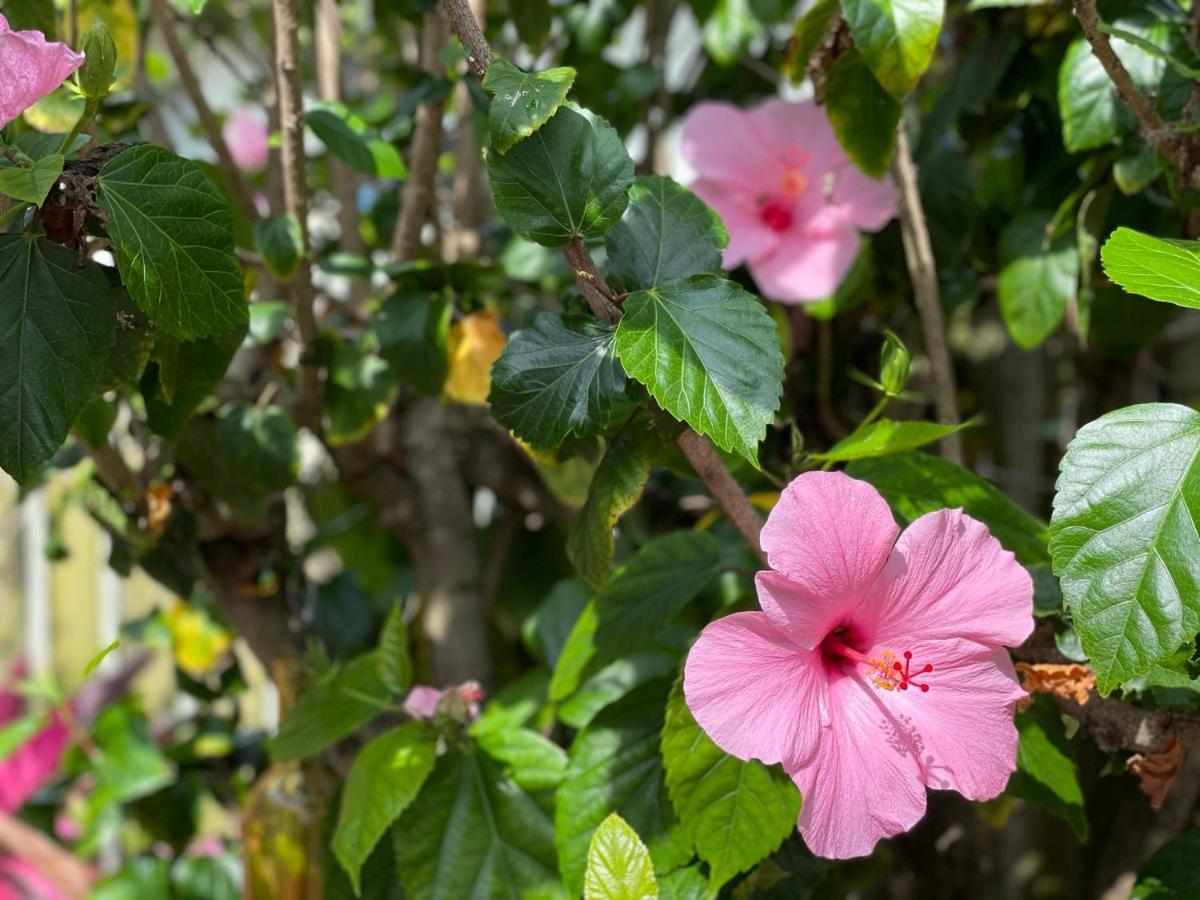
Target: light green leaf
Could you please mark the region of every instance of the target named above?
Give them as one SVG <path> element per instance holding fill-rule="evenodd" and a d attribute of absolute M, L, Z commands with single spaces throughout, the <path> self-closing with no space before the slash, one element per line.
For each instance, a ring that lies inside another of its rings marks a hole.
<path fill-rule="evenodd" d="M 612 813 L 598 827 L 590 840 L 584 883 L 584 900 L 655 900 L 658 896 L 658 887 L 649 853 L 635 831 L 617 813 Z"/>
<path fill-rule="evenodd" d="M 73 421 L 101 386 L 105 373 L 105 365 L 116 339 L 119 293 L 100 266 L 90 262 L 80 265 L 79 255 L 67 249 L 27 235 L 0 235 L 0 466 L 19 482 L 27 480 L 60 448 Z"/>
<path fill-rule="evenodd" d="M 944 0 L 841 0 L 842 9 L 854 39 L 855 46 L 882 87 L 897 101 L 904 101 L 932 61 L 944 13 Z"/>
<path fill-rule="evenodd" d="M 339 670 L 329 673 L 308 687 L 285 717 L 276 736 L 268 742 L 268 749 L 274 761 L 283 762 L 311 757 L 356 731 L 383 711 L 389 700 L 389 692 L 380 679 L 377 653 L 371 652 L 356 657 Z"/>
<path fill-rule="evenodd" d="M 1200 242 L 1157 238 L 1123 227 L 1116 230 L 1102 248 L 1101 259 L 1105 272 L 1110 279 L 1128 291 L 1151 299 L 1191 308 L 1200 308 Z"/>
<path fill-rule="evenodd" d="M 515 145 L 506 155 L 488 153 L 487 167 L 493 200 L 502 218 L 515 232 L 545 246 L 561 246 L 574 237 L 595 238 L 609 230 L 625 210 L 633 177 L 633 164 L 617 132 L 605 120 L 570 106 L 563 106 L 530 137 Z"/>
<path fill-rule="evenodd" d="M 753 39 L 763 34 L 765 28 L 756 15 L 750 0 L 716 0 L 715 4 L 710 7 L 712 11 L 705 23 L 703 35 L 704 47 L 715 62 L 722 66 L 731 66 L 739 60 Z"/>
<path fill-rule="evenodd" d="M 439 759 L 433 775 L 394 828 L 397 871 L 411 900 L 456 900 L 469 897 L 484 900 L 523 900 L 527 897 L 552 898 L 564 896 L 556 874 L 553 822 L 541 796 L 530 794 L 505 775 L 485 753 L 452 750 Z"/>
<path fill-rule="evenodd" d="M 757 466 L 757 449 L 778 406 L 782 389 L 783 359 L 774 322 L 759 301 L 732 282 L 711 274 L 673 280 L 653 289 L 632 294 L 625 300 L 625 314 L 617 327 L 616 352 L 629 375 L 643 384 L 666 411 L 707 437 L 724 450 L 738 453 Z"/>
<path fill-rule="evenodd" d="M 721 751 L 697 725 L 684 699 L 681 681 L 675 682 L 668 704 L 661 745 L 668 791 L 676 813 L 701 859 L 708 863 L 710 872 L 710 893 L 714 893 L 735 875 L 747 870 L 771 854 L 794 831 L 802 800 L 793 782 L 777 767 L 769 768 L 756 761 L 743 762 Z"/>
<path fill-rule="evenodd" d="M 1005 324 L 1017 345 L 1030 350 L 1043 342 L 1061 323 L 1070 300 L 1076 293 L 1079 268 L 1078 246 L 1069 232 L 1053 240 L 1049 230 L 1052 220 L 1051 213 L 1034 211 L 1021 213 L 1006 225 L 1000 236 L 1000 254 L 1002 266 L 997 282 L 997 294 Z"/>
<path fill-rule="evenodd" d="M 357 753 L 342 791 L 337 825 L 332 844 L 333 851 L 350 878 L 356 893 L 361 891 L 360 875 L 362 867 L 383 835 L 415 798 L 433 769 L 436 757 L 437 737 L 425 723 L 409 722 L 375 737 Z"/>
<path fill-rule="evenodd" d="M 565 774 L 568 762 L 567 753 L 557 744 L 538 733 L 526 728 L 486 728 L 472 730 L 480 747 L 494 760 L 502 764 L 506 775 L 522 788 L 532 791 L 542 791 L 556 788 L 561 782 Z"/>
<path fill-rule="evenodd" d="M 728 243 L 728 234 L 719 216 L 693 193 L 666 176 L 651 175 L 637 177 L 630 192 L 630 203 L 621 219 L 606 236 L 609 277 L 630 290 L 651 288 L 676 278 L 720 272 L 722 264 L 722 251 Z"/>
<path fill-rule="evenodd" d="M 811 454 L 810 458 L 821 461 L 850 461 L 882 456 L 918 448 L 967 427 L 970 423 L 953 425 L 907 420 L 901 421 L 882 419 L 859 429 L 836 444 L 826 452 Z"/>
<path fill-rule="evenodd" d="M 1120 683 L 1143 674 L 1200 631 L 1200 539 L 1195 525 L 1200 507 L 1200 413 L 1176 404 L 1153 403 L 1130 406 L 1108 414 L 1081 428 L 1061 462 L 1051 526 L 1051 556 L 1083 647 L 1096 673 L 1098 690 L 1105 695 Z"/>
<path fill-rule="evenodd" d="M 395 146 L 379 137 L 363 121 L 339 104 L 326 104 L 305 113 L 304 122 L 335 156 L 362 174 L 384 178 L 402 179 L 407 177 L 407 170 Z"/>
<path fill-rule="evenodd" d="M 449 366 L 447 346 L 452 310 L 444 294 L 413 291 L 396 291 L 375 311 L 373 320 L 382 355 L 397 377 L 427 394 L 440 395 Z"/>
<path fill-rule="evenodd" d="M 879 490 L 903 524 L 908 524 L 924 514 L 945 508 L 958 508 L 984 523 L 1005 548 L 1013 552 L 1021 564 L 1032 565 L 1049 561 L 1048 543 L 1049 533 L 1047 524 L 1028 513 L 988 481 L 948 460 L 914 451 L 879 458 L 856 461 L 846 468 L 847 475 L 869 482 Z"/>
<path fill-rule="evenodd" d="M 124 151 L 104 165 L 97 179 L 97 200 L 108 215 L 108 230 L 116 251 L 118 269 L 131 296 L 163 331 L 185 340 L 221 335 L 249 321 L 241 270 L 235 256 L 232 216 L 226 199 L 198 166 L 159 147 L 143 144 Z"/>
<path fill-rule="evenodd" d="M 826 105 L 831 125 L 840 144 L 853 163 L 866 174 L 876 178 L 883 178 L 890 168 L 896 145 L 896 129 L 900 123 L 901 106 L 878 82 L 860 53 L 852 49 L 838 58 L 830 69 L 826 79 Z"/>
<path fill-rule="evenodd" d="M 483 80 L 483 87 L 494 96 L 488 114 L 491 146 L 502 155 L 507 153 L 514 145 L 533 134 L 553 116 L 564 101 L 576 76 L 575 69 L 568 67 L 553 68 L 533 73 L 524 72 L 504 59 L 496 59 L 490 64 Z"/>
<path fill-rule="evenodd" d="M 1007 791 L 1065 819 L 1072 827 L 1080 840 L 1087 840 L 1088 827 L 1082 790 L 1078 778 L 1078 767 L 1068 746 L 1063 725 L 1056 705 L 1047 698 L 1039 698 L 1030 708 L 1015 717 L 1019 738 L 1016 771 L 1010 780 Z"/>
<path fill-rule="evenodd" d="M 615 328 L 590 318 L 564 318 L 556 314 L 540 313 L 531 327 L 514 333 L 492 369 L 489 403 L 496 419 L 537 450 L 554 450 L 572 434 L 583 437 L 597 433 L 607 424 L 613 407 L 624 395 L 625 375 L 614 353 Z"/>
<path fill-rule="evenodd" d="M 650 460 L 644 447 L 630 435 L 622 435 L 607 450 L 592 479 L 587 499 L 571 526 L 566 547 L 568 556 L 580 575 L 592 585 L 599 587 L 607 580 L 614 552 L 614 540 L 612 530 L 620 516 L 634 505 L 640 497 L 650 474 Z"/>
<path fill-rule="evenodd" d="M 0 193 L 17 200 L 41 206 L 49 192 L 55 185 L 62 173 L 65 157 L 59 154 L 51 154 L 35 161 L 28 167 L 20 167 L 8 166 L 0 169 Z"/>

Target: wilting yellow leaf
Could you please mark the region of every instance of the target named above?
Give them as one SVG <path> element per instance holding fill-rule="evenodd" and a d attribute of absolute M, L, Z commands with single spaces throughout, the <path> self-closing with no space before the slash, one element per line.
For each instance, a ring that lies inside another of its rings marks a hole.
<path fill-rule="evenodd" d="M 172 640 L 172 646 L 177 665 L 192 678 L 201 676 L 213 667 L 229 650 L 232 643 L 232 635 L 211 618 L 206 611 L 180 601 L 168 613 L 165 618 Z"/>
<path fill-rule="evenodd" d="M 448 340 L 449 370 L 444 387 L 445 397 L 462 403 L 485 404 L 490 390 L 491 367 L 500 355 L 506 343 L 506 338 L 494 314 L 487 312 L 476 312 L 453 324 Z"/>

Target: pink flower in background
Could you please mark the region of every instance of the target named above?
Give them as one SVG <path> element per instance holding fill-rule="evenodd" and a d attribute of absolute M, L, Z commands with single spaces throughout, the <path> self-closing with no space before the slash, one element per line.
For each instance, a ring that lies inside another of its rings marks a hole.
<path fill-rule="evenodd" d="M 56 883 L 47 878 L 39 869 L 30 862 L 17 858 L 0 856 L 0 900 L 67 900 L 67 896 Z"/>
<path fill-rule="evenodd" d="M 249 107 L 238 107 L 229 113 L 225 121 L 222 132 L 225 141 L 236 164 L 244 170 L 257 171 L 265 167 L 270 156 L 269 135 L 265 113 L 260 109 Z"/>
<path fill-rule="evenodd" d="M 28 108 L 61 85 L 83 62 L 84 56 L 71 50 L 65 44 L 47 41 L 41 32 L 33 31 L 13 32 L 4 16 L 0 14 L 0 128 L 16 119 Z"/>
<path fill-rule="evenodd" d="M 760 535 L 772 570 L 757 574 L 760 611 L 735 613 L 708 625 L 690 652 L 685 668 L 684 695 L 697 721 L 719 747 L 738 758 L 782 764 L 804 796 L 798 827 L 812 852 L 837 859 L 870 854 L 878 840 L 910 829 L 925 814 L 926 787 L 955 790 L 974 801 L 999 795 L 1015 767 L 1017 735 L 1013 721 L 1014 703 L 1023 696 L 1005 647 L 1019 645 L 1032 630 L 1032 579 L 980 523 L 958 510 L 941 510 L 918 518 L 900 535 L 887 504 L 872 486 L 839 473 L 812 472 L 797 477 L 783 493 Z"/>
<path fill-rule="evenodd" d="M 412 718 L 423 720 L 433 720 L 442 694 L 441 690 L 425 685 L 415 685 L 411 689 L 403 704 L 404 711 Z"/>
<path fill-rule="evenodd" d="M 811 102 L 796 103 L 772 99 L 746 111 L 727 103 L 705 102 L 692 107 L 683 124 L 682 156 L 698 173 L 690 188 L 722 217 L 731 238 L 723 256 L 726 269 L 746 263 L 764 297 L 791 303 L 822 300 L 832 295 L 853 264 L 860 245 L 859 230 L 876 231 L 896 215 L 895 193 L 890 180 L 873 180 L 852 166 L 840 147 L 824 111 Z"/>
<path fill-rule="evenodd" d="M 478 681 L 470 680 L 459 685 L 442 690 L 426 685 L 414 685 L 405 699 L 403 706 L 405 712 L 414 719 L 432 721 L 440 710 L 452 718 L 464 721 L 472 721 L 479 716 L 481 703 L 485 695 Z"/>
<path fill-rule="evenodd" d="M 46 724 L 6 756 L 0 757 L 0 813 L 13 813 L 20 809 L 31 796 L 54 776 L 70 743 L 70 730 L 57 710 L 51 713 Z M 20 694 L 6 688 L 0 688 L 0 727 L 12 723 L 24 713 L 25 703 Z M 24 666 L 19 664 L 11 670 L 14 678 L 24 674 Z"/>

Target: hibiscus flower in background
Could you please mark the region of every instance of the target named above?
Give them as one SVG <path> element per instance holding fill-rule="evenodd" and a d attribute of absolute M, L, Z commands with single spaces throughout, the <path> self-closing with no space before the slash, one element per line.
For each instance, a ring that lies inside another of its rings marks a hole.
<path fill-rule="evenodd" d="M 42 33 L 37 31 L 12 31 L 5 17 L 0 14 L 0 128 L 18 118 L 25 110 L 60 86 L 84 62 L 84 56 L 61 43 L 47 41 Z"/>
<path fill-rule="evenodd" d="M 236 164 L 241 168 L 248 171 L 258 171 L 264 168 L 268 162 L 270 153 L 268 124 L 264 110 L 252 107 L 237 107 L 230 112 L 226 118 L 222 130 L 223 137 Z"/>
<path fill-rule="evenodd" d="M 698 175 L 689 187 L 720 215 L 730 235 L 723 262 L 727 270 L 746 263 L 764 297 L 788 303 L 817 301 L 830 298 L 853 264 L 860 245 L 860 231 L 877 231 L 896 215 L 895 191 L 889 179 L 875 180 L 861 173 L 845 156 L 823 110 L 811 102 L 791 102 L 774 98 L 746 111 L 727 103 L 703 102 L 690 109 L 683 125 L 681 153 Z"/>
<path fill-rule="evenodd" d="M 1015 703 L 1023 696 L 1005 647 L 1019 645 L 1033 629 L 1031 577 L 980 523 L 958 510 L 942 510 L 917 518 L 901 536 L 886 502 L 872 486 L 839 473 L 809 472 L 796 478 L 783 493 L 760 535 L 771 569 L 756 578 L 761 611 L 735 613 L 706 626 L 685 664 L 684 694 L 694 717 L 717 745 L 735 757 L 782 764 L 804 796 L 798 828 L 813 853 L 837 859 L 868 855 L 879 840 L 911 829 L 926 812 L 926 788 L 951 789 L 976 802 L 998 796 L 1016 766 L 1017 732 L 1013 720 Z"/>

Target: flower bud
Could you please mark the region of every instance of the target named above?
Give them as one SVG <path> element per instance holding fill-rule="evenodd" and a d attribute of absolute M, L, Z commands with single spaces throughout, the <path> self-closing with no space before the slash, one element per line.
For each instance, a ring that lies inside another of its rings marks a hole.
<path fill-rule="evenodd" d="M 88 100 L 103 100 L 110 93 L 114 80 L 117 58 L 116 46 L 112 35 L 104 23 L 96 23 L 83 36 L 80 47 L 86 58 L 78 72 L 78 83 L 82 96 Z"/>
<path fill-rule="evenodd" d="M 898 396 L 904 389 L 909 379 L 911 367 L 911 356 L 906 347 L 894 333 L 886 330 L 884 343 L 881 354 L 880 380 L 885 394 L 890 397 Z"/>

